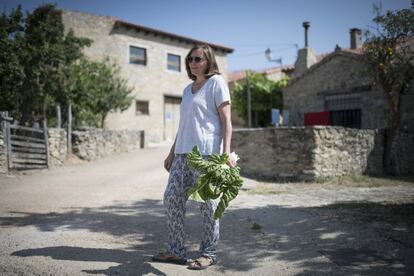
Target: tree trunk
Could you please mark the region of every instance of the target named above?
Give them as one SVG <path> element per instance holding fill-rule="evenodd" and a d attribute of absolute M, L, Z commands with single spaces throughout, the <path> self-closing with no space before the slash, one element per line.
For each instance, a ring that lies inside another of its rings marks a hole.
<path fill-rule="evenodd" d="M 396 157 L 396 136 L 397 138 L 400 122 L 400 95 L 397 93 L 393 94 L 391 91 L 388 98 L 389 102 L 390 111 L 388 121 L 388 127 L 386 132 L 387 136 L 386 135 L 385 151 L 383 163 L 384 167 L 384 173 L 392 175 L 396 175 L 399 173 L 398 164 L 398 160 Z"/>
<path fill-rule="evenodd" d="M 104 129 L 104 124 L 106 116 L 107 115 L 102 114 L 101 117 L 101 128 Z"/>

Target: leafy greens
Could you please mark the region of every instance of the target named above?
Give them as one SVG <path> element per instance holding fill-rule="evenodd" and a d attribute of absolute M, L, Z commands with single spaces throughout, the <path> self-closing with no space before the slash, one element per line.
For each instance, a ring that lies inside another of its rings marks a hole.
<path fill-rule="evenodd" d="M 214 219 L 220 219 L 228 206 L 230 201 L 234 199 L 238 194 L 239 190 L 243 183 L 242 179 L 240 177 L 240 168 L 238 167 L 232 168 L 227 165 L 228 159 L 228 155 L 224 153 L 223 155 L 214 154 L 210 155 L 208 159 L 204 160 L 197 146 L 192 149 L 192 152 L 188 154 L 187 159 L 188 164 L 195 169 L 199 170 L 201 173 L 196 183 L 188 192 L 189 199 L 202 202 L 211 199 L 216 199 L 220 197 L 220 201 L 214 215 Z"/>

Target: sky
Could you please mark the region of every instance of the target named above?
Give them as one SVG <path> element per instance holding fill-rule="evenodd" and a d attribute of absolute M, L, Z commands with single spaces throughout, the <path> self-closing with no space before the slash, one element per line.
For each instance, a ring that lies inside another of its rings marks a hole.
<path fill-rule="evenodd" d="M 234 52 L 228 55 L 228 72 L 243 70 L 262 70 L 267 68 L 281 66 L 277 63 L 268 61 L 265 56 L 265 52 L 268 47 L 273 53 L 273 59 L 282 58 L 283 65 L 294 64 L 297 56 L 297 49 L 304 48 L 304 30 L 301 24 L 305 21 L 310 21 L 310 27 L 308 37 L 308 43 L 318 55 L 332 52 L 337 44 L 341 47 L 350 48 L 350 35 L 348 31 L 352 28 L 369 29 L 374 27 L 372 20 L 374 14 L 373 4 L 382 5 L 382 11 L 408 8 L 412 5 L 410 0 L 263 0 L 210 0 L 206 1 L 188 0 L 56 0 L 52 1 L 36 0 L 0 0 L 0 9 L 8 13 L 21 3 L 23 10 L 31 11 L 41 4 L 50 3 L 56 3 L 58 8 L 92 13 L 98 15 L 114 16 L 121 20 L 187 37 L 233 48 Z"/>

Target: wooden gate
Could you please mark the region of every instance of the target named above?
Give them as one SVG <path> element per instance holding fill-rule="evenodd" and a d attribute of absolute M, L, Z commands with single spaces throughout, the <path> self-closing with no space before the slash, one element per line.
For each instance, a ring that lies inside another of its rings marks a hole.
<path fill-rule="evenodd" d="M 33 128 L 11 124 L 9 121 L 3 121 L 3 133 L 6 149 L 6 157 L 8 164 L 8 170 L 24 170 L 48 168 L 49 158 L 47 132 L 46 122 L 43 125 L 43 129 L 37 128 Z"/>

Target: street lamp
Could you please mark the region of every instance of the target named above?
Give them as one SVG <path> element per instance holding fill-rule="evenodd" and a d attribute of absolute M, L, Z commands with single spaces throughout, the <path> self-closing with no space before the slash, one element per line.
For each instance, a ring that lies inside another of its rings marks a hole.
<path fill-rule="evenodd" d="M 278 63 L 282 66 L 283 66 L 282 59 L 282 57 L 281 57 L 278 59 L 272 59 L 273 55 L 273 52 L 269 49 L 271 48 L 267 48 L 265 52 L 265 55 L 268 61 L 270 62 L 274 62 Z"/>

